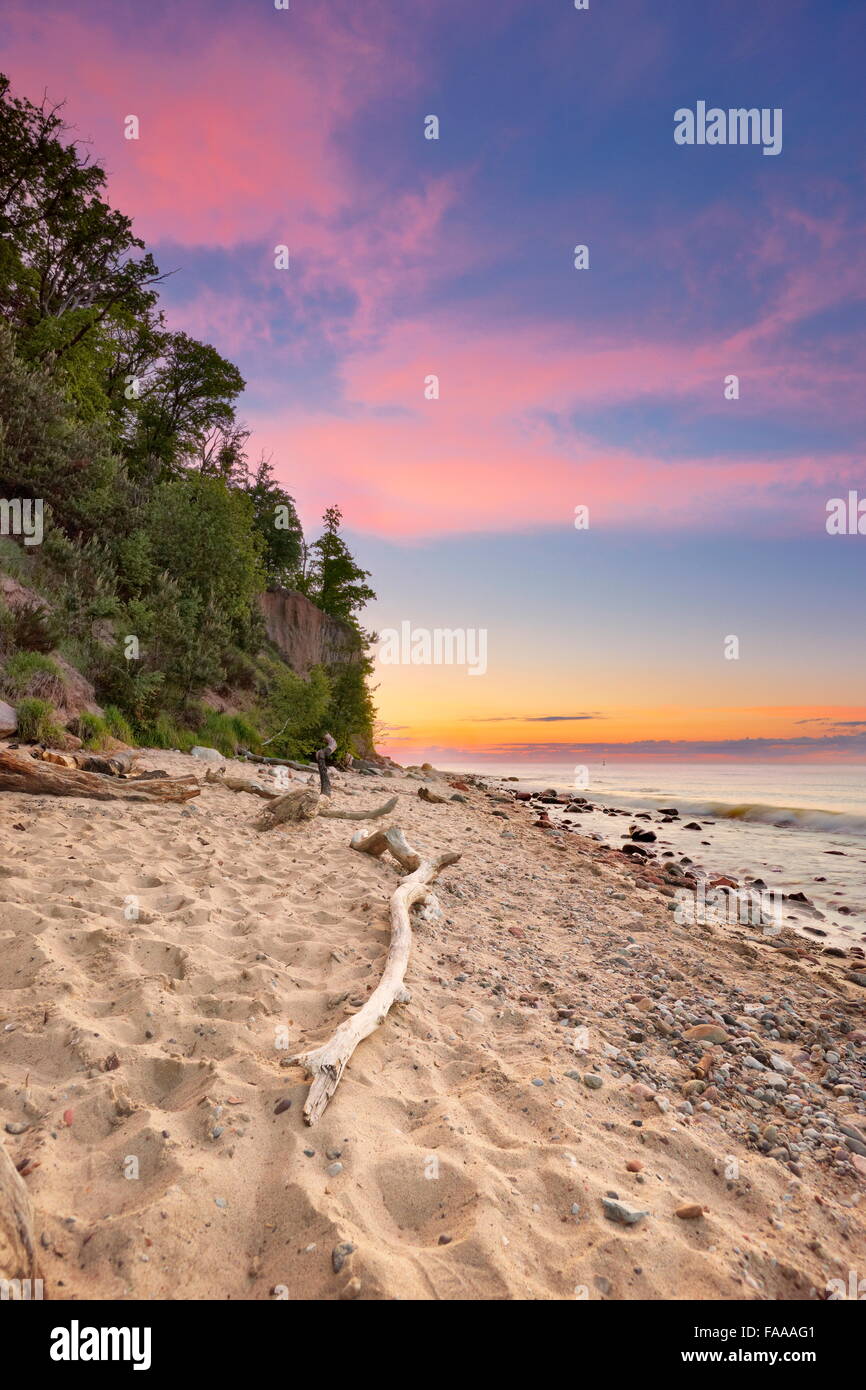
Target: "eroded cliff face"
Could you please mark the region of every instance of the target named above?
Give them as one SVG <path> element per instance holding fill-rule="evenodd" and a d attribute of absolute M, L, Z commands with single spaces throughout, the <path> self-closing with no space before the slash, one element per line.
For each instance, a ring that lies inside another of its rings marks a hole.
<path fill-rule="evenodd" d="M 305 676 L 314 665 L 340 663 L 357 660 L 360 655 L 357 636 L 350 626 L 325 614 L 299 592 L 282 588 L 275 588 L 261 595 L 260 602 L 269 639 L 276 645 L 285 661 L 299 674 Z"/>

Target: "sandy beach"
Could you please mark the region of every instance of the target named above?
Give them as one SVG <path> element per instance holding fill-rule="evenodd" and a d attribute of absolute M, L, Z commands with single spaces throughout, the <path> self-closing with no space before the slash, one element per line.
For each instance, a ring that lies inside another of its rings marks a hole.
<path fill-rule="evenodd" d="M 866 1275 L 866 1031 L 855 965 L 786 930 L 769 941 L 750 928 L 677 925 L 662 874 L 574 833 L 539 830 L 533 810 L 481 784 L 456 792 L 444 777 L 392 772 L 388 777 L 336 772 L 334 805 L 354 809 L 400 798 L 390 818 L 423 853 L 463 852 L 435 885 L 443 917 L 417 921 L 406 982 L 412 993 L 357 1049 L 321 1122 L 309 1129 L 301 1116 L 308 1083 L 292 1054 L 323 1041 L 378 983 L 389 938 L 389 900 L 400 878 L 395 865 L 350 850 L 351 822 L 318 820 L 261 834 L 251 827 L 262 803 L 212 783 L 184 807 L 3 794 L 0 816 L 0 1124 L 32 1199 L 46 1299 L 645 1299 L 802 1300 L 838 1296 Z M 140 765 L 204 777 L 204 766 L 188 755 L 149 752 Z M 252 778 L 256 770 L 235 761 L 231 773 Z M 425 784 L 443 804 L 418 799 Z"/>

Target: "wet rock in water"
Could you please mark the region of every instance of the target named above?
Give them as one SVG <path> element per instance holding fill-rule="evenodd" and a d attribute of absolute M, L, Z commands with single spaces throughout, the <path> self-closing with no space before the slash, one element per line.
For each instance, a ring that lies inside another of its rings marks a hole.
<path fill-rule="evenodd" d="M 649 1215 L 648 1211 L 640 1210 L 631 1207 L 627 1204 L 615 1199 L 604 1197 L 602 1201 L 605 1217 L 612 1222 L 625 1225 L 635 1225 Z"/>

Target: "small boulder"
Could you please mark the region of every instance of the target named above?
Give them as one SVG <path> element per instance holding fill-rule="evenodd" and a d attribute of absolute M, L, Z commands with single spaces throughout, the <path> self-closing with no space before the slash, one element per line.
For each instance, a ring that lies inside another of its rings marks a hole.
<path fill-rule="evenodd" d="M 0 738 L 6 738 L 14 735 L 17 729 L 18 725 L 17 715 L 14 709 L 4 701 L 0 700 Z"/>
<path fill-rule="evenodd" d="M 191 756 L 195 757 L 203 761 L 213 763 L 223 763 L 227 760 L 218 750 L 213 748 L 200 746 L 194 746 L 191 750 Z"/>

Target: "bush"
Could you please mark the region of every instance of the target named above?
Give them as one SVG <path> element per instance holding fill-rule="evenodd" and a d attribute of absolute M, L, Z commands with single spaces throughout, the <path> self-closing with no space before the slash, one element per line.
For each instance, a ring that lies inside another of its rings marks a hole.
<path fill-rule="evenodd" d="M 196 742 L 203 746 L 216 748 L 227 757 L 234 757 L 239 748 L 252 749 L 260 745 L 258 733 L 252 725 L 240 716 L 230 716 L 212 711 L 207 716 L 196 736 Z"/>
<path fill-rule="evenodd" d="M 113 705 L 105 707 L 104 718 L 107 729 L 113 738 L 134 747 L 136 741 L 134 732 L 132 727 L 120 709 Z"/>
<path fill-rule="evenodd" d="M 20 607 L 13 611 L 13 620 L 12 633 L 15 644 L 19 649 L 41 653 L 47 653 L 54 649 L 61 635 L 61 629 L 58 620 L 42 604 L 32 603 Z"/>
<path fill-rule="evenodd" d="M 51 659 L 37 652 L 19 651 L 6 659 L 0 681 L 4 693 L 13 699 L 29 696 L 57 704 L 62 703 L 66 691 L 65 683 L 58 667 Z"/>
<path fill-rule="evenodd" d="M 238 741 L 238 746 L 252 752 L 258 752 L 261 748 L 261 738 L 256 727 L 241 716 L 232 716 L 232 722 Z"/>
<path fill-rule="evenodd" d="M 196 735 L 188 728 L 182 728 L 166 714 L 157 714 L 157 718 L 140 724 L 136 719 L 134 741 L 141 748 L 177 748 L 183 753 L 188 753 L 196 741 Z"/>
<path fill-rule="evenodd" d="M 75 721 L 74 731 L 83 743 L 84 747 L 92 751 L 101 751 L 105 749 L 111 736 L 107 722 L 104 718 L 89 712 L 82 712 Z"/>
<path fill-rule="evenodd" d="M 49 744 L 55 743 L 63 738 L 63 731 L 54 719 L 52 707 L 47 701 L 37 698 L 26 698 L 17 703 L 16 710 L 18 725 L 17 737 L 24 742 L 35 742 Z"/>
<path fill-rule="evenodd" d="M 53 650 L 60 638 L 60 627 L 58 621 L 43 605 L 31 603 L 12 609 L 0 604 L 0 647 L 8 653 L 20 650 L 44 653 Z"/>
<path fill-rule="evenodd" d="M 142 724 L 136 724 L 134 742 L 140 746 L 171 750 L 176 749 L 186 753 L 196 744 L 196 737 L 191 730 L 181 728 L 165 714 L 160 714 L 153 721 Z"/>
<path fill-rule="evenodd" d="M 286 667 L 274 663 L 269 675 L 270 687 L 264 710 L 264 723 L 270 738 L 268 752 L 273 756 L 289 758 L 305 758 L 321 745 L 321 736 L 325 728 L 325 716 L 330 700 L 331 688 L 327 673 L 320 667 L 314 667 L 306 681 Z"/>

